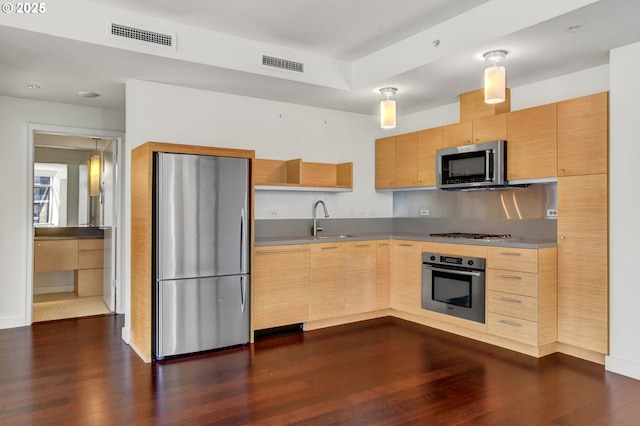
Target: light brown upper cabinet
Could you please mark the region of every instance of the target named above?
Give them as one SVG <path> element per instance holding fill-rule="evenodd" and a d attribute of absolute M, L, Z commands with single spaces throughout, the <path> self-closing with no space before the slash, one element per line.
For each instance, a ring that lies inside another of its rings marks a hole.
<path fill-rule="evenodd" d="M 442 127 L 438 127 L 418 132 L 417 149 L 417 160 L 418 182 L 418 186 L 433 186 L 436 184 L 435 177 L 435 161 L 436 151 L 442 147 Z"/>
<path fill-rule="evenodd" d="M 558 155 L 557 176 L 568 176 L 607 173 L 608 167 L 608 93 L 606 92 L 569 100 L 558 103 Z"/>
<path fill-rule="evenodd" d="M 375 165 L 376 189 L 391 188 L 395 186 L 395 137 L 376 139 L 375 150 Z"/>
<path fill-rule="evenodd" d="M 395 136 L 395 187 L 408 187 L 417 185 L 418 167 L 418 132 L 413 132 Z"/>
<path fill-rule="evenodd" d="M 557 103 L 507 113 L 507 179 L 512 180 L 555 177 L 557 173 L 557 126 L 558 122 Z"/>
<path fill-rule="evenodd" d="M 442 147 L 444 148 L 465 145 L 471 144 L 473 129 L 472 121 L 465 121 L 467 122 L 462 122 L 445 126 L 442 127 Z"/>
<path fill-rule="evenodd" d="M 499 115 L 480 118 L 470 121 L 463 122 L 442 127 L 442 147 L 444 148 L 506 139 L 507 135 L 507 122 L 505 113 Z"/>

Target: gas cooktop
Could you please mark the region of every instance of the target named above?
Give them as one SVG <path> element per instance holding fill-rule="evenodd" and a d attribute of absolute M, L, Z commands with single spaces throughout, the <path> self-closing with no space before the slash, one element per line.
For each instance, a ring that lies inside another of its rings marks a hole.
<path fill-rule="evenodd" d="M 428 234 L 432 237 L 443 238 L 472 239 L 495 240 L 511 239 L 511 234 L 497 234 L 475 233 L 463 233 L 455 232 L 453 233 L 440 233 Z"/>

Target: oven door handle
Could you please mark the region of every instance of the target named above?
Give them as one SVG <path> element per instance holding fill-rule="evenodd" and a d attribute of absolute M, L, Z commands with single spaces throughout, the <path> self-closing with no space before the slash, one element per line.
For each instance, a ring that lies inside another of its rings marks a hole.
<path fill-rule="evenodd" d="M 461 275 L 469 276 L 473 276 L 480 277 L 482 273 L 480 272 L 463 271 L 459 270 L 450 269 L 436 268 L 429 265 L 424 265 L 424 268 L 427 269 L 438 272 L 453 273 Z"/>

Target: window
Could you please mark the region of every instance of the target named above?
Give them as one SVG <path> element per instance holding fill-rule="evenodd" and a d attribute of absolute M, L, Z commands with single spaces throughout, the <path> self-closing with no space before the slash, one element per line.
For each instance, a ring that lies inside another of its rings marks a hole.
<path fill-rule="evenodd" d="M 52 172 L 36 171 L 37 175 L 34 175 L 34 196 L 33 200 L 34 204 L 33 209 L 33 217 L 34 225 L 51 225 L 53 224 L 52 220 L 53 216 L 52 212 L 53 176 Z"/>
<path fill-rule="evenodd" d="M 34 226 L 66 226 L 67 222 L 67 165 L 54 163 L 34 163 L 33 202 L 33 220 Z"/>

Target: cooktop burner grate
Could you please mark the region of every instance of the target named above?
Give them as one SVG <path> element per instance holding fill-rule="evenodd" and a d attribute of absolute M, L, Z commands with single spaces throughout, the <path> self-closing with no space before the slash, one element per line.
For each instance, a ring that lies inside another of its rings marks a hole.
<path fill-rule="evenodd" d="M 466 233 L 454 232 L 452 233 L 440 233 L 428 234 L 432 237 L 447 238 L 473 239 L 485 239 L 489 240 L 502 239 L 507 239 L 511 238 L 511 234 L 497 234 L 475 233 Z"/>

